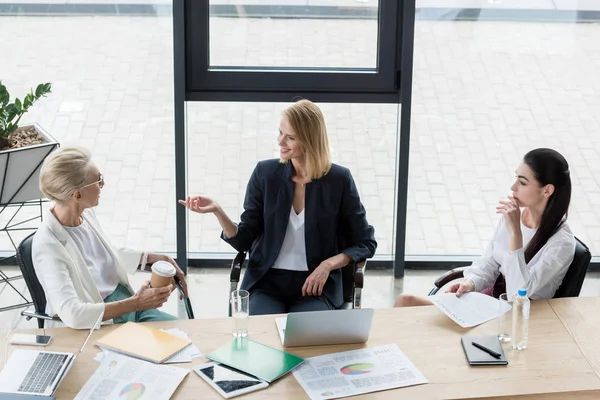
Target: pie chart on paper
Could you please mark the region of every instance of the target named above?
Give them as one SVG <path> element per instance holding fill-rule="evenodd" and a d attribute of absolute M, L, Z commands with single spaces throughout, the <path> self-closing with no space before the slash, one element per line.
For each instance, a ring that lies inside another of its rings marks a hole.
<path fill-rule="evenodd" d="M 143 395 L 145 391 L 145 386 L 140 383 L 130 383 L 121 390 L 119 394 L 119 400 L 136 400 L 140 399 Z"/>
<path fill-rule="evenodd" d="M 357 364 L 352 364 L 345 366 L 340 370 L 342 374 L 347 375 L 359 375 L 366 374 L 370 373 L 375 366 L 374 364 L 368 363 L 355 363 Z"/>

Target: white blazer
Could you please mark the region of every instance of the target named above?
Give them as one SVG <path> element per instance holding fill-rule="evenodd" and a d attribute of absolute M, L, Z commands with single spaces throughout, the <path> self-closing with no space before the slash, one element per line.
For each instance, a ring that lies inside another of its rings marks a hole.
<path fill-rule="evenodd" d="M 89 329 L 105 310 L 105 303 L 76 244 L 62 225 L 51 212 L 47 211 L 41 224 L 33 238 L 32 249 L 32 255 L 35 272 L 40 283 L 44 290 L 47 301 L 46 314 L 53 316 L 58 315 L 64 324 L 75 329 Z M 85 209 L 82 215 L 89 223 L 113 258 L 119 281 L 133 296 L 135 292 L 130 285 L 127 274 L 133 273 L 137 270 L 143 251 L 113 247 L 102 231 L 97 220 L 95 213 L 92 209 Z"/>

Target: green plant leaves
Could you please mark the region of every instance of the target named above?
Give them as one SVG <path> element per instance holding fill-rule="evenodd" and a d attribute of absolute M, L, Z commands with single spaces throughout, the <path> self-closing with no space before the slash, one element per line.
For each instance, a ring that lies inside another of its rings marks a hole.
<path fill-rule="evenodd" d="M 30 107 L 40 98 L 51 92 L 51 83 L 44 83 L 40 84 L 36 87 L 35 92 L 32 90 L 26 94 L 22 102 L 19 98 L 15 98 L 14 102 L 10 104 L 10 95 L 6 87 L 5 87 L 0 80 L 0 138 L 6 138 L 14 131 L 18 128 L 18 124 L 23 114 L 27 112 Z"/>
<path fill-rule="evenodd" d="M 40 84 L 36 87 L 35 94 L 36 99 L 40 97 L 45 96 L 46 94 L 51 92 L 51 84 L 49 83 L 43 83 L 45 84 Z"/>

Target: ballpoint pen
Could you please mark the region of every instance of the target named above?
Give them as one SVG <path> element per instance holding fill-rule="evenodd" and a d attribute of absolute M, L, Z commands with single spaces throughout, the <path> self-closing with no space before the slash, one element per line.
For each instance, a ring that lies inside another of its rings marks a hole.
<path fill-rule="evenodd" d="M 499 359 L 500 357 L 501 359 L 501 354 L 494 351 L 478 343 L 474 342 L 472 342 L 472 345 L 484 351 L 494 357 Z"/>

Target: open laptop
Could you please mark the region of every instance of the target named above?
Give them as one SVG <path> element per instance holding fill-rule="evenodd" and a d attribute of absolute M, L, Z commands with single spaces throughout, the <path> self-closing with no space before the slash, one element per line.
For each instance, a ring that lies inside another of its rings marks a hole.
<path fill-rule="evenodd" d="M 25 394 L 41 396 L 50 396 L 55 392 L 66 375 L 74 363 L 76 358 L 83 350 L 97 325 L 101 322 L 102 313 L 92 327 L 77 354 L 61 352 L 41 351 L 22 349 L 18 348 L 13 351 L 4 368 L 0 376 L 0 392 L 18 394 Z"/>
<path fill-rule="evenodd" d="M 276 318 L 276 324 L 284 347 L 359 343 L 363 343 L 368 340 L 373 314 L 373 309 L 351 309 L 347 310 L 338 310 L 291 313 L 282 318 Z"/>

